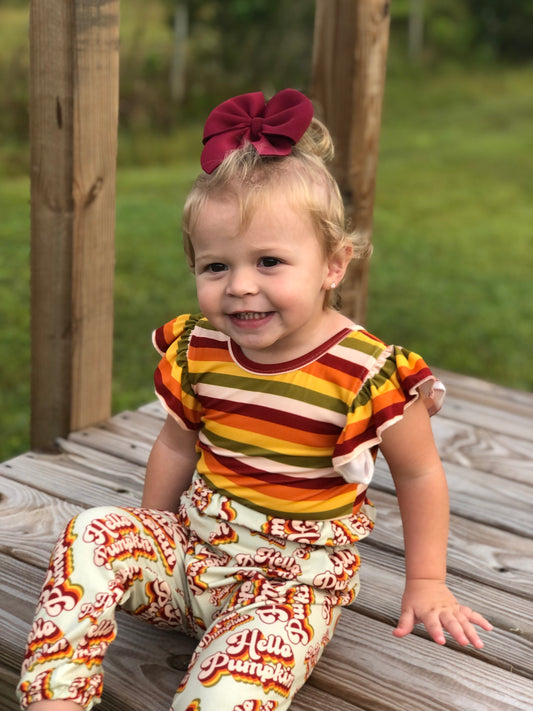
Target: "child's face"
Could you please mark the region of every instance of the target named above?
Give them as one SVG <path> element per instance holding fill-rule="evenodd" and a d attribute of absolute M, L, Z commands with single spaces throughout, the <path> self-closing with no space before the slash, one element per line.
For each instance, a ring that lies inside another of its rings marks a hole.
<path fill-rule="evenodd" d="M 296 211 L 282 198 L 266 206 L 257 208 L 247 226 L 241 227 L 238 206 L 234 201 L 209 199 L 200 214 L 191 237 L 195 255 L 195 271 L 199 304 L 202 311 L 212 324 L 233 339 L 250 359 L 264 363 L 290 360 L 308 352 L 332 335 L 328 330 L 331 314 L 324 306 L 324 296 L 332 281 L 339 280 L 336 268 L 325 256 L 313 228 L 310 217 L 302 211 Z"/>

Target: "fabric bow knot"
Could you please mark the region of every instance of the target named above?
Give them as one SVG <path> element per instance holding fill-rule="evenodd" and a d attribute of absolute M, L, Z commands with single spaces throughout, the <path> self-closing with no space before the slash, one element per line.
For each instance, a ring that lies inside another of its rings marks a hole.
<path fill-rule="evenodd" d="M 204 128 L 203 141 L 204 147 L 201 157 L 201 167 L 207 173 L 212 173 L 221 163 L 228 153 L 250 142 L 261 156 L 284 156 L 290 154 L 293 146 L 303 135 L 309 126 L 313 116 L 313 107 L 311 101 L 300 92 L 293 89 L 286 89 L 279 92 L 266 102 L 262 92 L 255 92 L 241 95 L 230 99 L 222 103 L 213 110 L 208 117 Z"/>

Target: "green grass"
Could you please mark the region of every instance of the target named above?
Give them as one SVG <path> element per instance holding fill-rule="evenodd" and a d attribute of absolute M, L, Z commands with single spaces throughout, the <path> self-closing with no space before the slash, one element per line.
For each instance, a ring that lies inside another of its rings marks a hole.
<path fill-rule="evenodd" d="M 419 351 L 430 364 L 473 375 L 516 388 L 533 391 L 533 369 L 529 366 L 533 342 L 532 274 L 533 175 L 530 166 L 533 67 L 526 68 L 436 72 L 403 77 L 391 73 L 387 87 L 381 141 L 367 326 L 382 338 Z M 150 344 L 151 330 L 179 312 L 195 308 L 194 285 L 180 253 L 179 224 L 184 195 L 197 170 L 200 145 L 200 127 L 192 127 L 173 136 L 121 135 L 117 189 L 117 246 L 113 411 L 135 407 L 153 397 L 151 377 L 157 358 Z M 29 180 L 18 176 L 0 179 L 0 238 L 3 252 L 0 262 L 0 317 L 2 322 L 0 389 L 2 396 L 0 461 L 28 448 L 30 352 L 29 337 Z"/>
<path fill-rule="evenodd" d="M 117 181 L 117 225 L 116 240 L 115 313 L 113 403 L 114 411 L 135 407 L 153 398 L 154 392 L 151 376 L 158 358 L 151 344 L 151 331 L 180 312 L 197 309 L 194 282 L 182 256 L 179 226 L 184 198 L 196 171 L 196 163 L 190 163 L 180 166 L 120 170 Z"/>
<path fill-rule="evenodd" d="M 0 320 L 2 331 L 0 342 L 0 389 L 2 405 L 0 412 L 0 461 L 15 452 L 27 449 L 28 442 L 30 388 L 29 311 L 29 178 L 19 177 L 0 182 L 0 243 L 1 247 L 0 270 Z"/>
<path fill-rule="evenodd" d="M 412 81 L 392 82 L 388 85 L 382 134 L 376 201 L 374 244 L 367 325 L 384 338 L 420 350 L 430 363 L 525 390 L 533 390 L 533 375 L 528 356 L 533 346 L 533 304 L 531 285 L 533 270 L 533 206 L 531 199 L 533 180 L 529 157 L 533 148 L 533 136 L 530 120 L 533 102 L 526 88 L 533 78 L 533 68 L 426 77 L 412 77 Z"/>

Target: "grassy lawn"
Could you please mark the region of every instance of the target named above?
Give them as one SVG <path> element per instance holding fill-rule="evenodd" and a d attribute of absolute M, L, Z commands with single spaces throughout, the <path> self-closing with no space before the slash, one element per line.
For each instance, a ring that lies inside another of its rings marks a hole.
<path fill-rule="evenodd" d="M 533 272 L 533 173 L 530 160 L 533 144 L 531 121 L 533 98 L 526 88 L 533 78 L 533 68 L 528 69 L 439 75 L 388 82 L 381 145 L 376 202 L 374 245 L 367 325 L 383 338 L 421 351 L 430 363 L 525 390 L 533 390 L 533 376 L 529 355 L 533 346 L 533 296 L 531 287 Z"/>
<path fill-rule="evenodd" d="M 533 336 L 532 274 L 533 174 L 530 166 L 533 138 L 531 128 L 533 67 L 464 72 L 458 70 L 400 78 L 391 73 L 387 88 L 381 144 L 367 327 L 385 340 L 420 351 L 429 363 L 524 390 L 533 390 L 533 370 L 530 365 Z M 122 136 L 117 185 L 117 257 L 113 410 L 137 406 L 153 397 L 151 376 L 157 357 L 150 346 L 150 330 L 182 311 L 195 308 L 194 286 L 181 255 L 179 240 L 180 211 L 186 191 L 198 169 L 199 127 L 168 138 Z M 2 394 L 0 461 L 28 448 L 29 394 L 29 180 L 18 176 L 0 178 L 0 238 L 2 246 L 0 265 L 0 316 L 2 325 L 0 389 Z"/>

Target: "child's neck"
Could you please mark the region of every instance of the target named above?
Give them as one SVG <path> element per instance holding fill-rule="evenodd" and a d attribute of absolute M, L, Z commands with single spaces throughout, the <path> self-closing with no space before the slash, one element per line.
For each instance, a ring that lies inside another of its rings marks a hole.
<path fill-rule="evenodd" d="M 247 359 L 258 364 L 273 365 L 290 362 L 303 357 L 317 349 L 329 340 L 345 329 L 350 329 L 354 327 L 354 323 L 349 318 L 332 308 L 328 308 L 324 313 L 324 317 L 312 337 L 296 347 L 289 348 L 269 349 L 265 351 L 257 350 L 250 350 L 239 345 L 241 351 Z"/>

